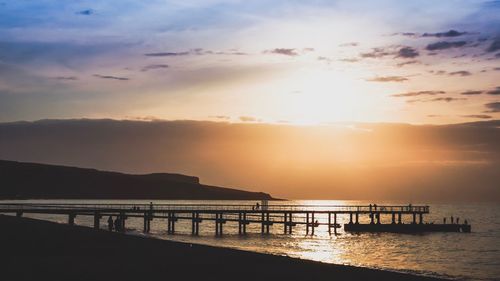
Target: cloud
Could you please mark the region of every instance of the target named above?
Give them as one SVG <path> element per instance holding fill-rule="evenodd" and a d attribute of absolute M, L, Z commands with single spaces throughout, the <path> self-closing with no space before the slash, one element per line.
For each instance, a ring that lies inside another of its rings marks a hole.
<path fill-rule="evenodd" d="M 410 100 L 406 101 L 409 103 L 422 102 L 437 102 L 441 101 L 450 102 L 455 101 L 466 100 L 466 98 L 462 98 L 446 97 L 436 97 L 438 98 L 426 99 L 418 99 Z"/>
<path fill-rule="evenodd" d="M 443 94 L 447 93 L 444 91 L 419 91 L 417 92 L 410 92 L 398 94 L 390 95 L 393 97 L 409 97 L 418 96 L 429 95 L 431 96 Z"/>
<path fill-rule="evenodd" d="M 359 43 L 357 42 L 347 42 L 349 43 L 344 43 L 339 45 L 339 47 L 355 47 L 359 46 Z"/>
<path fill-rule="evenodd" d="M 441 41 L 439 42 L 438 42 L 427 45 L 426 49 L 430 51 L 441 50 L 453 48 L 457 48 L 462 47 L 468 43 L 465 41 L 457 41 L 451 42 L 445 41 Z"/>
<path fill-rule="evenodd" d="M 88 9 L 84 10 L 76 12 L 77 15 L 84 15 L 88 16 L 94 14 L 95 12 L 95 10 L 91 9 Z"/>
<path fill-rule="evenodd" d="M 491 102 L 493 103 L 489 103 L 485 104 L 485 107 L 489 110 L 483 111 L 486 113 L 495 113 L 500 112 L 500 102 Z"/>
<path fill-rule="evenodd" d="M 422 34 L 422 37 L 439 37 L 437 38 L 446 37 L 456 37 L 468 34 L 467 32 L 461 32 L 454 30 L 450 30 L 446 32 L 432 33 L 426 33 Z"/>
<path fill-rule="evenodd" d="M 294 48 L 276 48 L 271 50 L 266 50 L 262 53 L 278 54 L 280 55 L 293 56 L 297 56 L 299 55 L 295 50 Z"/>
<path fill-rule="evenodd" d="M 473 75 L 468 71 L 456 71 L 448 73 L 448 75 L 453 76 L 468 76 Z"/>
<path fill-rule="evenodd" d="M 461 95 L 479 95 L 483 93 L 483 91 L 476 91 L 470 90 L 468 91 L 462 92 Z"/>
<path fill-rule="evenodd" d="M 189 51 L 185 51 L 183 52 L 166 52 L 148 53 L 144 54 L 145 56 L 156 57 L 174 56 L 182 56 L 189 55 L 190 53 Z"/>
<path fill-rule="evenodd" d="M 248 116 L 241 116 L 239 117 L 240 121 L 245 122 L 256 122 L 259 120 L 254 117 Z"/>
<path fill-rule="evenodd" d="M 500 50 L 500 38 L 496 38 L 488 48 L 486 51 L 489 52 L 495 52 L 499 50 Z M 498 54 L 495 55 L 498 57 L 500 56 L 499 54 Z"/>
<path fill-rule="evenodd" d="M 410 60 L 412 61 L 408 61 L 402 62 L 397 64 L 398 67 L 402 67 L 406 65 L 414 64 L 418 64 L 420 62 L 416 60 Z"/>
<path fill-rule="evenodd" d="M 223 115 L 217 115 L 213 116 L 208 116 L 211 118 L 223 120 L 228 120 L 232 117 L 224 115 Z"/>
<path fill-rule="evenodd" d="M 490 95 L 500 95 L 500 87 L 497 87 L 496 89 L 485 92 Z"/>
<path fill-rule="evenodd" d="M 396 57 L 405 58 L 414 58 L 419 56 L 419 54 L 417 50 L 411 47 L 404 47 L 400 49 L 399 50 L 396 56 Z"/>
<path fill-rule="evenodd" d="M 154 65 L 149 65 L 142 68 L 142 71 L 146 71 L 160 69 L 165 69 L 169 67 L 169 65 L 165 64 L 152 64 Z"/>
<path fill-rule="evenodd" d="M 308 47 L 307 48 L 303 48 L 302 51 L 305 52 L 313 52 L 316 50 L 314 48 Z"/>
<path fill-rule="evenodd" d="M 365 80 L 367 81 L 376 82 L 401 82 L 409 80 L 408 78 L 400 76 L 387 76 L 383 77 L 377 77 L 369 79 Z"/>
<path fill-rule="evenodd" d="M 124 81 L 130 80 L 130 79 L 125 77 L 121 77 L 106 75 L 94 74 L 93 76 L 98 78 L 105 79 L 119 80 Z"/>
<path fill-rule="evenodd" d="M 487 119 L 491 119 L 492 117 L 492 116 L 484 114 L 472 114 L 470 115 L 460 115 L 461 117 L 468 118 Z"/>
<path fill-rule="evenodd" d="M 498 71 L 500 71 L 500 67 L 497 67 L 493 68 L 493 70 Z"/>
<path fill-rule="evenodd" d="M 74 76 L 59 76 L 55 77 L 52 79 L 67 81 L 73 81 L 78 80 L 78 78 Z"/>
<path fill-rule="evenodd" d="M 361 53 L 360 56 L 363 58 L 379 58 L 387 56 L 392 54 L 392 52 L 389 52 L 383 48 L 378 47 L 376 48 L 371 48 L 373 49 L 369 52 L 365 53 Z"/>
<path fill-rule="evenodd" d="M 343 59 L 339 59 L 339 61 L 352 63 L 357 62 L 360 60 L 357 58 L 341 58 Z"/>

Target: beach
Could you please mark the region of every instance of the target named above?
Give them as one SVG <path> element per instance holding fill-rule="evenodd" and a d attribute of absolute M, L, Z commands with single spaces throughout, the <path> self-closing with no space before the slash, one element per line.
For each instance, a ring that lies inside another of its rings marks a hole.
<path fill-rule="evenodd" d="M 4 280 L 169 280 L 173 278 L 185 280 L 334 280 L 443 280 L 407 274 L 349 266 L 328 264 L 294 258 L 186 243 L 176 242 L 112 232 L 79 226 L 73 226 L 38 220 L 8 216 L 0 216 L 0 246 L 4 257 L 2 275 Z"/>

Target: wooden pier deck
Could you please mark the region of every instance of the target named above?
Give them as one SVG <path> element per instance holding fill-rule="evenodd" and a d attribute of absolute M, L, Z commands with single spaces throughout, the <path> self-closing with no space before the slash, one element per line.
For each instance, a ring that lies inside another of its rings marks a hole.
<path fill-rule="evenodd" d="M 151 228 L 151 220 L 156 219 L 165 220 L 167 234 L 176 234 L 176 223 L 180 220 L 187 220 L 191 222 L 191 234 L 199 235 L 200 223 L 205 222 L 206 227 L 210 227 L 209 222 L 213 223 L 215 235 L 223 235 L 223 225 L 229 222 L 238 222 L 238 234 L 247 234 L 247 225 L 252 224 L 261 224 L 260 232 L 264 234 L 269 233 L 271 226 L 278 225 L 282 227 L 284 234 L 291 234 L 296 225 L 305 225 L 305 235 L 314 235 L 316 227 L 326 226 L 329 233 L 337 234 L 337 228 L 341 227 L 337 220 L 340 215 L 349 216 L 349 225 L 359 225 L 359 216 L 369 216 L 371 224 L 380 224 L 380 216 L 391 216 L 391 224 L 402 225 L 404 217 L 410 218 L 410 224 L 424 224 L 424 215 L 429 213 L 429 206 L 414 206 L 410 205 L 388 206 L 367 205 L 359 206 L 337 205 L 265 205 L 195 204 L 54 204 L 32 203 L 1 203 L 0 208 L 0 213 L 13 213 L 19 216 L 26 214 L 39 214 L 68 215 L 68 224 L 73 225 L 77 216 L 92 216 L 94 220 L 94 228 L 100 228 L 101 222 L 111 217 L 119 221 L 119 231 L 124 231 L 127 218 L 143 218 L 144 223 L 143 230 L 147 234 Z"/>

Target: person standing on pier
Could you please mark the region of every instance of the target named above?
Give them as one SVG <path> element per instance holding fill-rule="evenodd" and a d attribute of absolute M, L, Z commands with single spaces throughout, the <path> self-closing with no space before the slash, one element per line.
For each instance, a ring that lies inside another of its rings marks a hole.
<path fill-rule="evenodd" d="M 443 220 L 443 224 L 446 224 L 446 217 L 444 217 Z"/>
<path fill-rule="evenodd" d="M 459 224 L 459 220 L 460 220 L 458 216 L 456 219 L 456 223 Z"/>
<path fill-rule="evenodd" d="M 108 229 L 109 231 L 113 231 L 113 220 L 112 216 L 109 216 L 107 223 L 108 221 Z"/>
<path fill-rule="evenodd" d="M 451 224 L 454 224 L 454 218 L 455 217 L 451 216 Z"/>

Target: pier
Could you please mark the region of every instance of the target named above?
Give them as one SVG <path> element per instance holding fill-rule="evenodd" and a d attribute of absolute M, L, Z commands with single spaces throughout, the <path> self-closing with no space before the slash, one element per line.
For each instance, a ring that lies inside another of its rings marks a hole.
<path fill-rule="evenodd" d="M 76 204 L 12 203 L 1 203 L 0 208 L 0 213 L 10 213 L 19 216 L 26 214 L 66 215 L 68 219 L 68 224 L 73 225 L 77 216 L 90 216 L 94 218 L 94 228 L 99 229 L 101 224 L 101 220 L 111 216 L 119 221 L 120 231 L 124 231 L 127 218 L 143 218 L 143 233 L 151 232 L 151 220 L 160 220 L 165 223 L 165 228 L 168 234 L 176 234 L 176 223 L 181 220 L 191 221 L 191 235 L 200 235 L 200 226 L 213 228 L 214 234 L 218 236 L 224 235 L 224 224 L 231 222 L 238 225 L 238 234 L 245 235 L 249 224 L 260 224 L 260 233 L 269 235 L 271 227 L 279 227 L 284 234 L 292 234 L 294 228 L 298 225 L 305 225 L 305 235 L 314 235 L 317 227 L 326 227 L 329 234 L 337 234 L 337 229 L 342 226 L 337 222 L 340 215 L 349 217 L 349 223 L 345 224 L 345 230 L 359 232 L 377 232 L 381 231 L 396 232 L 446 231 L 465 232 L 466 228 L 434 225 L 430 227 L 423 227 L 431 225 L 424 222 L 424 215 L 429 214 L 429 206 L 414 206 L 410 205 L 398 206 L 379 206 L 375 205 L 363 206 L 333 205 L 240 205 L 218 204 Z M 370 218 L 370 224 L 361 224 L 359 220 L 362 215 Z M 390 224 L 381 224 L 381 215 L 392 219 Z"/>

